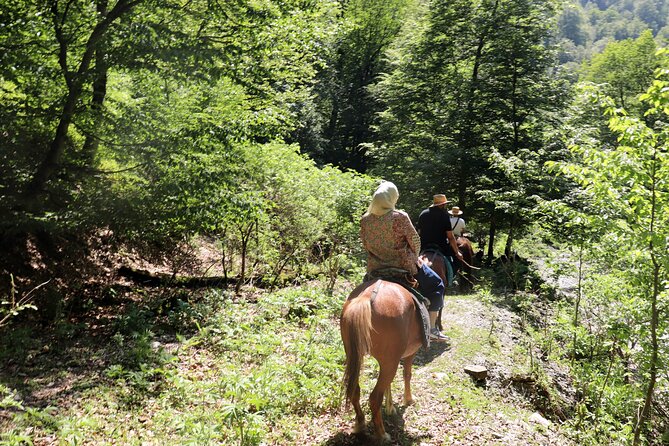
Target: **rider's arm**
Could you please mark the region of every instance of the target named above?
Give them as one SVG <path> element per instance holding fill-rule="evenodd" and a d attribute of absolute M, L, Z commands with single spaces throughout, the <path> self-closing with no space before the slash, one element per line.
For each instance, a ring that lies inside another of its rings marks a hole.
<path fill-rule="evenodd" d="M 414 251 L 416 253 L 417 259 L 416 263 L 419 268 L 423 266 L 423 261 L 420 256 L 421 248 L 421 242 L 420 237 L 418 233 L 409 219 L 409 223 L 412 230 L 409 231 L 409 239 L 411 240 L 409 243 L 410 246 Z"/>
<path fill-rule="evenodd" d="M 407 241 L 411 250 L 417 255 L 420 253 L 421 246 L 420 237 L 407 214 L 405 216 L 404 223 L 403 225 Z"/>

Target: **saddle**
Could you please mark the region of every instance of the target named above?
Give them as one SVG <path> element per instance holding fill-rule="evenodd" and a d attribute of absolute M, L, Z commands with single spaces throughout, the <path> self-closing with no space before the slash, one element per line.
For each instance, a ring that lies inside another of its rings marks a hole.
<path fill-rule="evenodd" d="M 412 292 L 418 287 L 418 281 L 411 275 L 409 271 L 400 268 L 388 267 L 368 272 L 365 276 L 364 280 L 384 280 L 400 284 Z"/>

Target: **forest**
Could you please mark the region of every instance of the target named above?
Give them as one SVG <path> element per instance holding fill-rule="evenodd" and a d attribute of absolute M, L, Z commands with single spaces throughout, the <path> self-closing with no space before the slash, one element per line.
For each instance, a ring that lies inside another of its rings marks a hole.
<path fill-rule="evenodd" d="M 439 193 L 464 212 L 468 237 L 478 252 L 473 289 L 447 288 L 442 319 L 451 344 L 423 349 L 414 364 L 415 404 L 383 416 L 394 445 L 669 445 L 669 0 L 251 0 L 0 0 L 0 411 L 0 445 L 207 445 L 370 444 L 373 433 L 350 434 L 353 418 L 340 391 L 345 359 L 338 319 L 348 295 L 364 279 L 367 257 L 360 240 L 360 221 L 378 184 L 390 180 L 399 188 L 399 205 L 414 221 Z M 373 385 L 379 366 L 368 357 L 362 375 L 363 402 Z M 461 372 L 471 362 L 488 367 L 484 385 Z M 394 379 L 394 393 L 401 396 L 401 378 Z"/>

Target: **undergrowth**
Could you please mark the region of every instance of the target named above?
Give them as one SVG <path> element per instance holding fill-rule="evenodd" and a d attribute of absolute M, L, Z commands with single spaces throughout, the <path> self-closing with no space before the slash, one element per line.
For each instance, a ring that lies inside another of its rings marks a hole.
<path fill-rule="evenodd" d="M 324 292 L 321 288 L 306 286 L 255 296 L 253 303 L 222 291 L 211 291 L 195 302 L 181 301 L 166 317 L 191 336 L 177 335 L 175 340 L 166 342 L 152 330 L 158 328 L 143 308 L 134 308 L 117 320 L 107 349 L 114 357 L 98 377 L 77 388 L 76 394 L 52 402 L 52 407 L 29 407 L 10 386 L 0 386 L 0 411 L 11 415 L 9 423 L 1 424 L 0 445 L 40 444 L 46 440 L 62 444 L 260 444 L 277 423 L 285 416 L 317 415 L 338 408 L 341 402 L 338 386 L 342 375 L 343 351 L 334 318 L 338 316 L 345 296 Z"/>

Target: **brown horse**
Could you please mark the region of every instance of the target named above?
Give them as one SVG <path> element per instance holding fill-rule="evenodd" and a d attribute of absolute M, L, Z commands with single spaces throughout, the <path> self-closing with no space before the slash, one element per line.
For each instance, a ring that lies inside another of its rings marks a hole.
<path fill-rule="evenodd" d="M 476 267 L 473 267 L 474 255 L 473 249 L 470 240 L 464 236 L 458 236 L 456 239 L 456 243 L 460 252 L 464 255 L 463 256 L 459 271 L 459 276 L 461 277 L 460 286 L 461 291 L 470 291 L 474 284 L 474 278 L 472 271 Z"/>
<path fill-rule="evenodd" d="M 416 353 L 422 345 L 422 332 L 415 304 L 410 292 L 400 285 L 392 282 L 378 280 L 364 282 L 354 290 L 344 304 L 340 322 L 341 334 L 346 354 L 346 361 L 343 385 L 346 393 L 346 403 L 352 403 L 356 414 L 355 433 L 361 432 L 365 426 L 365 418 L 360 405 L 360 394 L 359 377 L 364 355 L 369 354 L 377 360 L 380 370 L 376 384 L 369 397 L 369 401 L 376 437 L 383 442 L 391 438 L 385 431 L 381 414 L 381 410 L 384 394 L 386 398 L 385 407 L 387 413 L 394 413 L 391 392 L 391 384 L 395 376 L 401 359 L 404 359 L 403 373 L 404 381 L 404 404 L 408 405 L 413 403 L 410 385 L 412 363 Z"/>
<path fill-rule="evenodd" d="M 460 236 L 456 238 L 456 242 L 458 249 L 463 255 L 458 271 L 458 275 L 462 280 L 459 281 L 461 291 L 466 291 L 473 287 L 474 279 L 471 270 L 479 268 L 473 267 L 474 252 L 471 243 L 467 237 Z M 446 272 L 446 266 L 444 262 L 444 258 L 433 250 L 426 250 L 419 255 L 441 278 L 445 285 L 447 285 Z"/>

